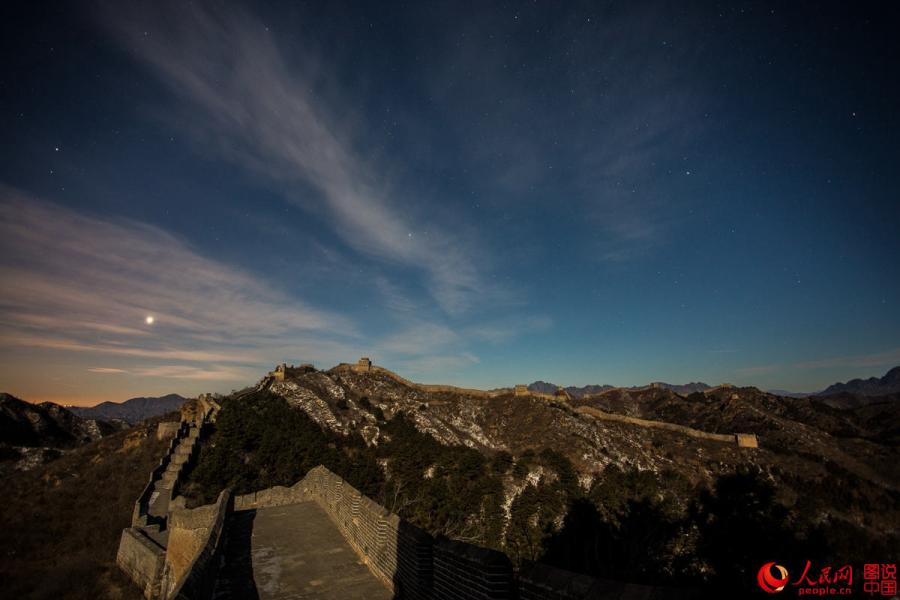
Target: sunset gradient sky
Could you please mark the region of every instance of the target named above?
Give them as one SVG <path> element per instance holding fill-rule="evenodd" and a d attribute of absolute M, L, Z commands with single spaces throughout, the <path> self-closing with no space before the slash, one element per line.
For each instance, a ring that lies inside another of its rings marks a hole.
<path fill-rule="evenodd" d="M 413 380 L 488 388 L 541 379 L 563 384 L 707 381 L 811 392 L 837 380 L 878 375 L 900 363 L 900 203 L 896 3 L 618 3 L 309 3 L 6 3 L 0 23 L 0 389 L 28 400 L 85 404 L 172 392 L 228 391 L 256 381 L 278 361 L 329 366 L 365 355 Z"/>

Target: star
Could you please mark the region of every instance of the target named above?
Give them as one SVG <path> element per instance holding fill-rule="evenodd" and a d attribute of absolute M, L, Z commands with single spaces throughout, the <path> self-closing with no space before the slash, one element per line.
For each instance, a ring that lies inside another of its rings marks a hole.
<path fill-rule="evenodd" d="M 148 315 L 145 319 L 146 324 L 150 325 L 154 324 L 155 320 L 154 316 L 150 315 Z"/>

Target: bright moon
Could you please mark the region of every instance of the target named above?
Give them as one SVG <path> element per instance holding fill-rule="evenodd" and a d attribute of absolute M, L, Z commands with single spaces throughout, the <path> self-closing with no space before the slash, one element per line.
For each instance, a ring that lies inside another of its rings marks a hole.
<path fill-rule="evenodd" d="M 152 325 L 154 323 L 155 319 L 153 316 L 147 316 L 145 320 L 145 321 L 148 325 Z"/>

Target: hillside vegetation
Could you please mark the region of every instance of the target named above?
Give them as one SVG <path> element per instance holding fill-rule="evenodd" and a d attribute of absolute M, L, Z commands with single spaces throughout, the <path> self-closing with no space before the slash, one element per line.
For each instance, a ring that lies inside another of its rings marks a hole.
<path fill-rule="evenodd" d="M 166 442 L 156 440 L 156 419 L 114 434 L 71 451 L 49 464 L 4 478 L 0 487 L 0 527 L 3 557 L 0 561 L 0 598 L 21 599 L 140 599 L 142 595 L 114 564 L 122 528 L 129 526 L 134 502 L 145 485 L 150 473 L 164 453 Z"/>
<path fill-rule="evenodd" d="M 477 418 L 477 400 L 399 389 L 390 381 L 360 374 L 327 375 L 318 371 L 304 380 L 275 383 L 257 393 L 225 400 L 214 432 L 204 445 L 187 489 L 194 504 L 209 503 L 225 485 L 243 493 L 278 485 L 291 486 L 311 468 L 321 463 L 378 502 L 429 532 L 505 551 L 516 563 L 534 559 L 566 569 L 612 579 L 677 586 L 752 587 L 756 569 L 775 554 L 783 561 L 863 562 L 874 557 L 897 558 L 896 516 L 900 507 L 899 493 L 856 475 L 825 456 L 786 451 L 778 442 L 773 450 L 743 451 L 731 446 L 683 439 L 676 434 L 601 423 L 604 462 L 587 469 L 584 459 L 571 451 L 585 441 L 573 426 L 569 443 L 557 443 L 554 429 L 579 416 L 564 405 L 534 404 L 528 399 L 494 399 L 493 419 L 505 417 L 508 402 L 520 402 L 515 425 L 503 430 Z M 806 464 L 828 472 L 828 478 L 818 477 L 819 470 L 803 475 Z M 695 424 L 697 414 L 685 413 L 680 420 Z"/>

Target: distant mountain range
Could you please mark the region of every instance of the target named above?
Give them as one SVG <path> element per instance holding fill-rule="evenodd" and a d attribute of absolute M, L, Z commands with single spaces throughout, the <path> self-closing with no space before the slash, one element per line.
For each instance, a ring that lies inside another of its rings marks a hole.
<path fill-rule="evenodd" d="M 37 404 L 26 402 L 6 393 L 0 393 L 0 478 L 14 471 L 27 470 L 57 458 L 63 453 L 99 439 L 122 429 L 124 423 L 83 418 L 61 406 L 48 402 Z"/>
<path fill-rule="evenodd" d="M 783 397 L 796 398 L 819 397 L 832 397 L 823 401 L 838 407 L 849 407 L 867 404 L 870 398 L 900 394 L 900 366 L 891 369 L 881 378 L 874 377 L 867 379 L 854 379 L 844 383 L 836 383 L 821 391 L 807 393 L 776 389 L 768 390 L 768 393 Z M 707 383 L 695 382 L 684 384 L 671 384 L 663 382 L 655 382 L 649 385 L 671 391 L 681 395 L 712 389 Z M 604 384 L 594 384 L 580 387 L 572 386 L 564 388 L 570 396 L 578 399 L 597 394 L 617 387 Z M 555 384 L 538 380 L 527 386 L 530 391 L 551 394 L 560 387 Z M 640 390 L 637 386 L 623 389 Z"/>
<path fill-rule="evenodd" d="M 866 379 L 854 379 L 844 383 L 835 383 L 824 390 L 814 395 L 821 396 L 846 393 L 863 396 L 882 396 L 892 394 L 900 393 L 900 366 L 891 369 L 881 378 L 873 377 Z"/>
<path fill-rule="evenodd" d="M 663 382 L 654 382 L 652 385 L 680 394 L 689 394 L 693 392 L 709 390 L 712 387 L 702 382 L 694 382 L 686 384 L 671 384 Z M 564 388 L 571 397 L 579 399 L 585 397 L 601 393 L 612 389 L 616 389 L 615 386 L 594 384 L 580 387 L 575 386 L 571 386 Z M 542 381 L 537 381 L 528 385 L 528 389 L 533 392 L 551 394 L 557 391 L 560 386 L 550 383 Z M 636 387 L 624 389 L 640 389 Z"/>
<path fill-rule="evenodd" d="M 185 400 L 181 395 L 171 394 L 162 397 L 136 398 L 121 403 L 105 402 L 92 407 L 65 407 L 49 402 L 35 404 L 24 401 L 6 393 L 0 393 L 0 477 L 14 470 L 28 470 L 58 457 L 62 454 L 82 445 L 95 441 L 145 419 L 178 410 Z"/>
<path fill-rule="evenodd" d="M 110 402 L 104 402 L 92 407 L 80 407 L 72 406 L 67 408 L 74 413 L 84 418 L 125 421 L 131 425 L 148 418 L 161 415 L 178 410 L 187 399 L 177 394 L 169 394 L 161 397 L 139 397 L 130 399 L 120 403 Z"/>
<path fill-rule="evenodd" d="M 114 424 L 99 420 L 83 418 L 61 406 L 48 402 L 37 404 L 26 402 L 6 393 L 0 393 L 0 443 L 12 446 L 33 447 L 71 448 L 95 440 L 120 429 Z"/>
<path fill-rule="evenodd" d="M 900 396 L 900 367 L 894 367 L 881 378 L 873 377 L 866 379 L 854 379 L 844 383 L 839 382 L 831 385 L 825 389 L 817 392 L 806 393 L 792 392 L 784 390 L 769 390 L 769 393 L 785 397 L 800 398 L 814 398 L 826 404 L 836 408 L 852 408 L 880 401 L 890 401 Z"/>

